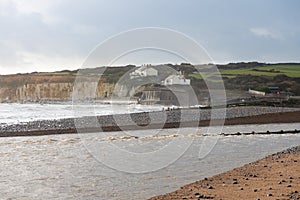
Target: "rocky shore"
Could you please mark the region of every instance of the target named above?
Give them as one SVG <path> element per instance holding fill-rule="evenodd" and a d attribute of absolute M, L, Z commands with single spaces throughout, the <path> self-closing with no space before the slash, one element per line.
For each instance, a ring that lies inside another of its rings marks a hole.
<path fill-rule="evenodd" d="M 29 122 L 20 124 L 6 125 L 0 126 L 0 137 L 15 136 L 43 135 L 58 134 L 77 133 L 77 131 L 83 132 L 106 131 L 132 130 L 143 129 L 166 128 L 172 128 L 198 126 L 206 126 L 211 124 L 218 125 L 223 123 L 222 117 L 220 117 L 224 110 L 220 109 L 213 113 L 208 109 L 176 109 L 178 110 L 159 111 L 161 112 L 140 113 L 113 115 L 89 117 L 73 118 L 54 120 L 45 120 Z M 243 124 L 281 123 L 300 122 L 300 108 L 261 107 L 256 107 L 238 107 L 228 108 L 227 107 L 225 125 Z"/>
<path fill-rule="evenodd" d="M 189 199 L 239 199 L 300 199 L 300 170 L 299 166 L 300 160 L 300 145 L 275 154 L 273 154 L 265 158 L 221 174 L 210 177 L 182 187 L 178 190 L 167 194 L 151 198 L 150 200 L 166 200 Z"/>

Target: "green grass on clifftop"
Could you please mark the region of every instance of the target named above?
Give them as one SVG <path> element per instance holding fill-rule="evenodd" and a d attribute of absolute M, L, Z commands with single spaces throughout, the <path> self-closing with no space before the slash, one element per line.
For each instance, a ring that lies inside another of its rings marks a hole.
<path fill-rule="evenodd" d="M 266 76 L 275 76 L 284 74 L 285 75 L 291 77 L 300 77 L 300 65 L 267 65 L 265 66 L 257 67 L 253 68 L 239 69 L 223 69 L 221 70 L 221 74 L 225 76 L 248 75 L 261 76 L 263 75 Z"/>

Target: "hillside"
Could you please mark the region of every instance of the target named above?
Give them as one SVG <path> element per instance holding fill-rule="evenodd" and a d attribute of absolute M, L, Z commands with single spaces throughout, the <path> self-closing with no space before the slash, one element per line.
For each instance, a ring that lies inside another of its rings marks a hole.
<path fill-rule="evenodd" d="M 89 83 L 97 84 L 96 97 L 100 99 L 110 97 L 113 93 L 116 84 L 122 77 L 137 68 L 133 65 L 129 65 L 124 67 L 109 67 L 104 71 L 102 67 L 91 69 L 87 69 L 79 71 L 77 70 L 72 71 L 68 70 L 53 72 L 49 72 L 8 75 L 0 75 L 0 102 L 20 102 L 50 100 L 70 100 L 72 95 L 75 78 L 79 76 L 86 77 L 80 86 L 82 90 L 88 90 Z M 294 95 L 300 95 L 300 64 L 294 63 L 269 64 L 253 62 L 248 63 L 230 63 L 226 65 L 217 65 L 222 75 L 226 89 L 228 94 L 237 95 L 243 94 L 250 88 L 257 89 L 269 86 L 277 86 L 283 91 L 287 92 Z M 185 77 L 191 79 L 191 84 L 198 96 L 204 95 L 207 91 L 206 84 L 202 77 L 208 74 L 213 76 L 215 72 L 210 72 L 210 65 L 196 65 L 197 71 L 193 65 L 187 63 L 183 63 L 179 65 L 166 64 L 162 65 L 151 66 L 159 71 L 159 77 L 162 80 L 175 71 L 182 71 Z M 95 91 L 88 91 L 86 94 L 93 96 L 92 93 Z M 101 71 L 101 80 L 97 81 Z M 136 90 L 141 93 L 141 88 Z M 85 96 L 87 99 L 89 96 Z"/>

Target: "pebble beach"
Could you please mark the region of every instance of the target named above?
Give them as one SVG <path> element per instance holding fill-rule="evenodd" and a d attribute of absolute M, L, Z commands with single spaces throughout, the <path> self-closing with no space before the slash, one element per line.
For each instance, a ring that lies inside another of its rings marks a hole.
<path fill-rule="evenodd" d="M 188 199 L 248 199 L 300 199 L 300 145 L 286 150 L 270 155 L 260 160 L 243 166 L 224 173 L 200 180 L 182 187 L 178 190 L 167 194 L 151 198 L 150 200 L 165 200 Z"/>
<path fill-rule="evenodd" d="M 45 120 L 35 121 L 17 124 L 4 125 L 0 126 L 0 137 L 19 136 L 48 135 L 53 134 L 59 134 L 76 133 L 80 129 L 85 132 L 106 131 L 132 130 L 141 129 L 173 128 L 197 126 L 206 126 L 210 125 L 211 119 L 216 121 L 220 120 L 219 124 L 223 124 L 222 113 L 225 116 L 225 125 L 244 124 L 280 123 L 296 122 L 300 122 L 300 108 L 268 107 L 257 107 L 251 106 L 249 107 L 234 107 L 226 109 L 226 117 L 225 114 L 225 109 L 219 109 L 222 114 L 218 115 L 218 108 L 212 112 L 210 109 L 191 109 L 179 110 L 181 109 L 166 111 L 137 113 L 99 116 L 90 116 L 78 118 L 72 118 L 52 120 Z M 92 123 L 96 119 L 98 123 Z"/>

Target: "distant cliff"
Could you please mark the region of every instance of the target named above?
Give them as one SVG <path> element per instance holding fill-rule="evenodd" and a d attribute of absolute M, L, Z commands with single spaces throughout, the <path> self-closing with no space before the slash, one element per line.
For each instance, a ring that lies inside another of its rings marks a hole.
<path fill-rule="evenodd" d="M 158 71 L 158 75 L 148 79 L 137 78 L 133 80 L 130 74 L 138 68 L 133 65 L 118 67 L 102 67 L 71 71 L 67 70 L 56 72 L 7 75 L 0 75 L 0 102 L 37 102 L 50 100 L 70 100 L 74 93 L 80 99 L 88 99 L 92 98 L 103 99 L 108 99 L 112 96 L 119 97 L 131 97 L 142 100 L 157 99 L 157 90 L 165 90 L 162 88 L 157 89 L 157 85 L 167 77 L 175 72 L 181 72 L 185 79 L 189 79 L 192 87 L 199 100 L 206 102 L 209 94 L 206 83 L 207 79 L 202 78 L 202 74 L 210 74 L 210 65 L 197 65 L 196 67 L 188 63 L 183 63 L 179 65 L 166 64 L 162 65 L 150 65 L 150 67 Z M 227 93 L 227 97 L 232 98 L 249 97 L 247 92 L 249 88 L 255 89 L 263 87 L 274 86 L 279 87 L 282 94 L 300 96 L 300 64 L 294 63 L 268 64 L 264 63 L 251 62 L 249 63 L 230 63 L 226 65 L 216 65 L 220 70 Z M 74 81 L 82 75 L 81 81 L 76 85 L 76 89 L 74 92 Z M 211 80 L 212 82 L 214 77 L 212 73 Z M 100 76 L 102 80 L 98 80 Z"/>
<path fill-rule="evenodd" d="M 0 102 L 38 102 L 56 100 L 71 100 L 73 92 L 74 83 L 76 76 L 72 74 L 71 75 L 61 74 L 52 75 L 54 74 L 32 73 L 34 74 L 28 74 L 6 75 L 0 76 Z M 78 93 L 79 98 L 85 99 L 94 97 L 99 98 L 106 98 L 111 96 L 115 85 L 114 83 L 109 83 L 107 80 L 103 79 L 98 82 L 97 77 L 91 77 L 84 81 L 80 82 L 76 84 L 77 91 L 82 91 Z"/>

